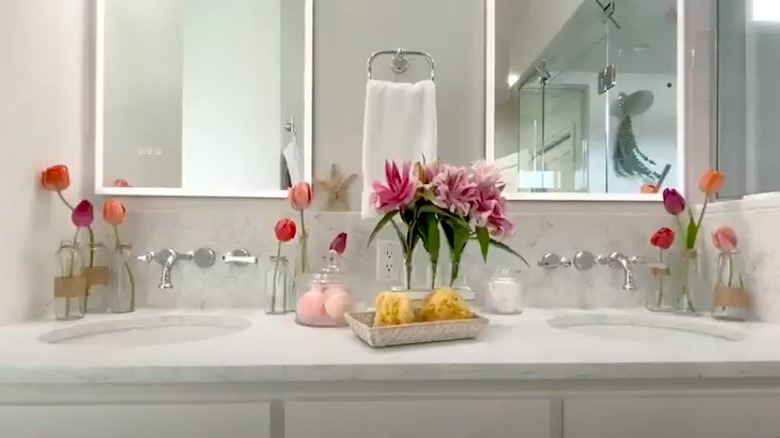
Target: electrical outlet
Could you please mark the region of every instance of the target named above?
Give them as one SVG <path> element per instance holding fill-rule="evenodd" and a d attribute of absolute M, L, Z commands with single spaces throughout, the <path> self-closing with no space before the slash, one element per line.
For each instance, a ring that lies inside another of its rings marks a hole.
<path fill-rule="evenodd" d="M 396 282 L 400 280 L 401 267 L 403 258 L 401 246 L 398 242 L 390 241 L 379 241 L 377 244 L 377 253 L 376 280 L 384 282 Z"/>

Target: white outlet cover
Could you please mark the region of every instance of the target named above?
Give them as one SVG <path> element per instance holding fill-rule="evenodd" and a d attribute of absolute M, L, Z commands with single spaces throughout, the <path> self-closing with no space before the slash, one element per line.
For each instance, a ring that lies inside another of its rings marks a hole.
<path fill-rule="evenodd" d="M 399 242 L 389 241 L 379 241 L 376 246 L 377 250 L 376 259 L 377 263 L 376 268 L 376 280 L 384 282 L 398 282 L 401 278 L 403 259 L 401 246 Z"/>

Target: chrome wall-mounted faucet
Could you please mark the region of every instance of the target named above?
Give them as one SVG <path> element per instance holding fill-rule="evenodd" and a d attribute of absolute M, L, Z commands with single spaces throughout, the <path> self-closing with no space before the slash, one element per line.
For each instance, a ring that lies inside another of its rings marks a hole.
<path fill-rule="evenodd" d="M 571 261 L 564 257 L 561 257 L 556 254 L 552 253 L 546 253 L 537 263 L 538 266 L 544 269 L 567 268 L 571 266 Z"/>
<path fill-rule="evenodd" d="M 597 260 L 599 264 L 607 266 L 613 269 L 623 269 L 624 273 L 624 281 L 623 290 L 633 291 L 637 289 L 633 267 L 641 262 L 638 257 L 630 257 L 630 258 L 619 252 L 614 252 L 607 257 L 603 256 L 599 256 Z"/>
<path fill-rule="evenodd" d="M 193 261 L 198 267 L 205 268 L 212 266 L 217 258 L 214 251 L 208 248 L 201 248 L 195 251 L 184 253 L 179 253 L 173 249 L 168 248 L 155 252 L 149 252 L 137 257 L 137 260 L 147 263 L 154 262 L 162 266 L 161 280 L 158 288 L 162 290 L 172 289 L 171 276 L 171 271 L 174 265 L 181 261 Z"/>

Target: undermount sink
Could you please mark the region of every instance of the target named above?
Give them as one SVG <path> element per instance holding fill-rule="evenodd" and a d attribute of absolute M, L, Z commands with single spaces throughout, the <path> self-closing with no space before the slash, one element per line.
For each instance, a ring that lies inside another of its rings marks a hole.
<path fill-rule="evenodd" d="M 742 341 L 746 335 L 739 329 L 712 322 L 696 319 L 692 317 L 661 315 L 580 314 L 554 317 L 547 320 L 549 325 L 558 329 L 604 339 L 689 346 L 695 341 L 699 346 L 703 342 L 718 344 Z"/>
<path fill-rule="evenodd" d="M 69 345 L 85 345 L 115 347 L 126 347 L 160 345 L 202 340 L 224 336 L 239 332 L 252 326 L 250 321 L 241 318 L 212 315 L 166 315 L 164 316 L 145 316 L 81 324 L 52 330 L 38 337 L 39 341 L 50 344 Z"/>

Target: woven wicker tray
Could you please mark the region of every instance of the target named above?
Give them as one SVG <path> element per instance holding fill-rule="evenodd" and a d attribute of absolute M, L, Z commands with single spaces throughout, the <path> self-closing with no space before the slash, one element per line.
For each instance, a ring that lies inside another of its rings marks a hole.
<path fill-rule="evenodd" d="M 347 322 L 357 336 L 372 348 L 380 348 L 393 346 L 470 339 L 476 338 L 487 325 L 488 320 L 472 312 L 472 317 L 468 319 L 426 322 L 394 326 L 373 327 L 374 311 L 365 313 L 349 313 L 345 315 Z"/>

